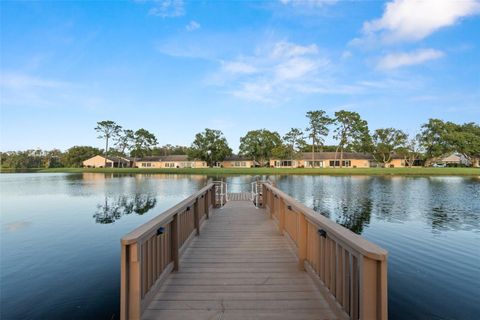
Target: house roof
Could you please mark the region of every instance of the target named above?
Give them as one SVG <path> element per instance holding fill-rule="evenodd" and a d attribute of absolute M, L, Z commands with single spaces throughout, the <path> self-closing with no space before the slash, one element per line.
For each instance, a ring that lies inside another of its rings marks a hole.
<path fill-rule="evenodd" d="M 343 152 L 343 160 L 350 160 L 354 159 L 359 160 L 357 159 L 363 160 L 361 159 L 368 160 L 373 160 L 373 158 L 371 154 L 365 153 L 347 152 Z M 314 155 L 315 160 L 330 160 L 335 159 L 339 160 L 341 155 L 340 156 L 340 152 L 336 153 L 337 152 L 315 152 L 315 157 Z M 312 152 L 306 152 L 302 154 L 302 158 L 300 159 L 307 160 L 312 160 Z"/>
<path fill-rule="evenodd" d="M 232 155 L 225 158 L 224 161 L 251 161 L 253 160 L 244 156 L 238 155 Z"/>
<path fill-rule="evenodd" d="M 125 158 L 121 157 L 111 156 L 106 156 L 107 160 L 109 160 L 113 162 L 128 162 L 129 160 Z M 100 155 L 100 157 L 105 158 L 103 155 Z"/>
<path fill-rule="evenodd" d="M 153 162 L 170 162 L 185 161 L 189 161 L 188 156 L 186 155 L 171 155 L 167 156 L 149 156 L 137 159 L 136 161 Z"/>

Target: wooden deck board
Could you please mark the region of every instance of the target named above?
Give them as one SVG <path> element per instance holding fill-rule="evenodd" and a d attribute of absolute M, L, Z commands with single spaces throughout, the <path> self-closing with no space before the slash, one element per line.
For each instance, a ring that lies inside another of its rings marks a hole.
<path fill-rule="evenodd" d="M 142 316 L 143 320 L 163 319 L 337 319 L 336 312 L 323 296 L 307 273 L 298 269 L 298 261 L 288 242 L 278 231 L 263 209 L 256 209 L 244 193 L 231 197 L 225 208 L 217 209 L 202 229 L 200 234 L 186 250 L 180 262 L 180 271 L 171 274 L 156 294 Z"/>

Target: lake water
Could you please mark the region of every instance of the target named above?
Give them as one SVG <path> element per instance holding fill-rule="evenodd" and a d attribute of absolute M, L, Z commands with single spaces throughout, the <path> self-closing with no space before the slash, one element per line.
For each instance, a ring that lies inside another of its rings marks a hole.
<path fill-rule="evenodd" d="M 79 174 L 0 174 L 0 319 L 119 319 L 120 238 L 135 227 L 147 221 L 205 185 L 208 177 L 179 175 L 117 175 L 85 173 Z M 389 319 L 478 319 L 480 314 L 480 177 L 467 178 L 455 177 L 363 177 L 305 176 L 274 176 L 278 187 L 315 210 L 385 248 L 389 251 Z M 251 180 L 258 177 L 234 176 L 226 178 L 231 192 L 247 191 Z"/>

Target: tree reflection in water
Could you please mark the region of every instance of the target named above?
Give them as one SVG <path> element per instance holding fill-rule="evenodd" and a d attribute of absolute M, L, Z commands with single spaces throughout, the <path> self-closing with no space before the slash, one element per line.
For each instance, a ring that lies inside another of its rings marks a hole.
<path fill-rule="evenodd" d="M 123 216 L 128 215 L 134 212 L 139 215 L 142 215 L 154 208 L 157 202 L 156 196 L 152 194 L 135 194 L 132 196 L 126 195 L 122 195 L 114 197 L 105 196 L 105 200 L 103 204 L 97 204 L 97 210 L 93 216 L 96 223 L 105 224 L 109 224 L 114 222 Z"/>
<path fill-rule="evenodd" d="M 355 233 L 361 234 L 366 226 L 368 226 L 370 222 L 372 210 L 372 200 L 366 197 L 359 201 L 355 201 L 356 204 L 348 203 L 348 200 L 344 200 L 335 211 L 333 217 L 331 212 L 329 210 L 322 207 L 322 201 L 318 199 L 314 199 L 313 206 L 313 210 L 326 217 L 335 220 L 335 222 L 341 225 Z"/>

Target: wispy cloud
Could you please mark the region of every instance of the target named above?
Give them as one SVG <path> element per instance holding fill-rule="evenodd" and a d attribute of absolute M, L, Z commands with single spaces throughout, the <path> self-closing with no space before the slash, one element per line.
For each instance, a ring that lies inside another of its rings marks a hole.
<path fill-rule="evenodd" d="M 235 97 L 262 102 L 273 102 L 283 96 L 293 93 L 304 92 L 307 87 L 312 88 L 318 80 L 319 70 L 327 70 L 330 64 L 330 60 L 320 53 L 319 49 L 316 44 L 303 45 L 285 41 L 277 41 L 272 44 L 256 49 L 253 55 L 244 55 L 229 61 L 222 61 L 219 70 L 209 77 L 209 83 L 218 86 L 222 86 Z"/>
<path fill-rule="evenodd" d="M 241 61 L 232 61 L 228 62 L 222 62 L 222 71 L 233 74 L 252 74 L 258 72 L 258 71 L 255 66 L 249 64 Z"/>
<path fill-rule="evenodd" d="M 459 1 L 449 0 L 395 0 L 386 4 L 384 12 L 381 18 L 365 22 L 362 31 L 364 37 L 353 42 L 369 42 L 379 40 L 384 43 L 388 43 L 406 41 L 417 41 L 425 38 L 442 28 L 448 27 L 453 25 L 463 18 L 468 16 L 475 15 L 480 13 L 480 2 L 477 0 L 463 0 Z"/>
<path fill-rule="evenodd" d="M 97 95 L 91 92 L 90 88 L 65 81 L 40 77 L 22 73 L 14 72 L 0 73 L 0 95 L 3 107 L 53 108 L 70 108 L 72 107 L 90 109 L 96 109 L 105 106 L 105 101 Z"/>
<path fill-rule="evenodd" d="M 154 1 L 155 4 L 156 5 L 149 10 L 149 15 L 158 16 L 164 18 L 175 17 L 179 17 L 185 15 L 185 6 L 183 0 L 162 0 L 160 1 Z"/>
<path fill-rule="evenodd" d="M 428 61 L 438 59 L 444 56 L 444 53 L 441 51 L 433 49 L 422 49 L 411 52 L 405 53 L 395 53 L 389 54 L 381 58 L 377 65 L 378 68 L 384 70 L 394 69 L 406 66 L 416 65 L 421 64 Z"/>
<path fill-rule="evenodd" d="M 185 28 L 186 28 L 186 30 L 190 32 L 198 29 L 202 26 L 197 22 L 193 20 L 191 21 L 187 24 Z"/>

